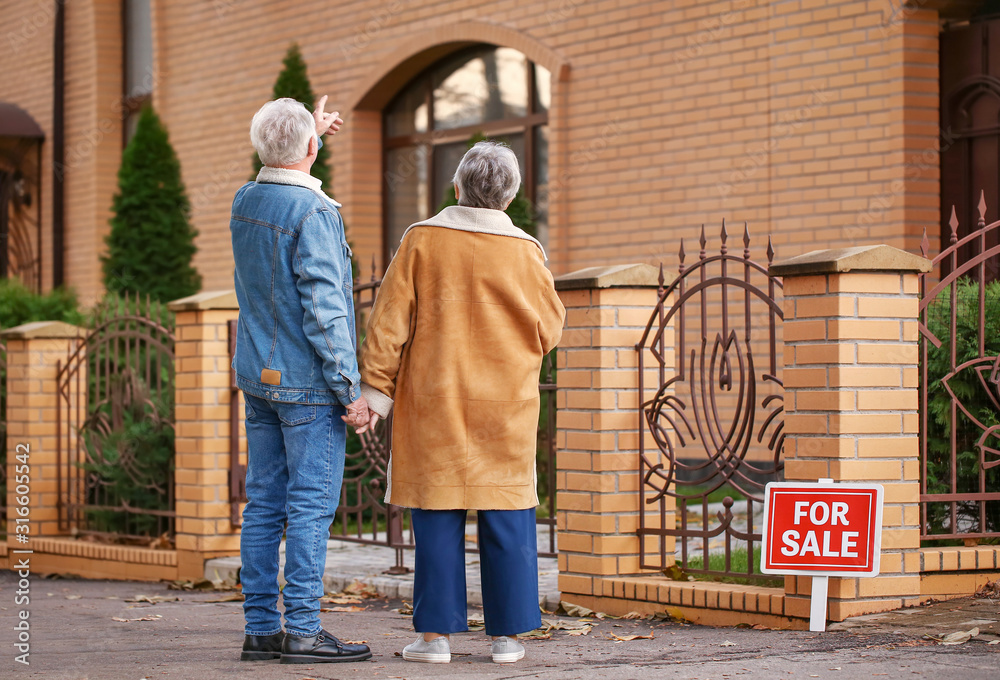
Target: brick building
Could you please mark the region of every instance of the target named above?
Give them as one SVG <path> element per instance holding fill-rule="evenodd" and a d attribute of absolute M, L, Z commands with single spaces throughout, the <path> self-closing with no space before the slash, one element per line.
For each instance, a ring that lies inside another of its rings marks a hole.
<path fill-rule="evenodd" d="M 0 143 L 5 202 L 15 211 L 43 289 L 61 281 L 76 287 L 85 302 L 100 294 L 100 261 L 122 146 L 136 108 L 149 99 L 165 121 L 180 159 L 199 235 L 196 262 L 207 290 L 230 288 L 232 271 L 227 218 L 232 193 L 250 176 L 249 118 L 268 97 L 285 51 L 294 40 L 302 47 L 314 89 L 329 96 L 348 124 L 333 142 L 333 193 L 340 201 L 358 260 L 382 265 L 402 227 L 434 210 L 467 137 L 480 129 L 507 138 L 523 160 L 526 194 L 538 207 L 553 270 L 560 273 L 598 264 L 672 261 L 680 238 L 692 238 L 702 223 L 717 227 L 722 218 L 749 222 L 755 234 L 770 233 L 781 256 L 852 243 L 884 242 L 915 253 L 923 230 L 937 235 L 942 207 L 941 148 L 973 167 L 966 138 L 943 137 L 939 76 L 992 78 L 987 60 L 962 57 L 949 67 L 938 43 L 972 44 L 961 31 L 988 32 L 984 3 L 967 0 L 593 0 L 447 0 L 356 0 L 339 3 L 269 3 L 262 0 L 0 0 L 4 31 L 0 45 Z M 19 137 L 13 119 L 38 128 L 44 136 Z M 13 216 L 3 226 L 13 234 Z"/>

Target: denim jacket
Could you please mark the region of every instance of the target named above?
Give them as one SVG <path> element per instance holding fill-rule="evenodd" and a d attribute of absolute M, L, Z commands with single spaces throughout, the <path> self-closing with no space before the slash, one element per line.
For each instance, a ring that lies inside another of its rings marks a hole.
<path fill-rule="evenodd" d="M 272 401 L 317 404 L 348 404 L 360 397 L 360 379 L 357 362 L 351 255 L 337 203 L 320 191 L 320 181 L 299 171 L 265 167 L 255 180 L 238 189 L 233 203 L 230 226 L 235 264 L 235 287 L 240 308 L 234 366 L 238 388 L 251 395 Z"/>

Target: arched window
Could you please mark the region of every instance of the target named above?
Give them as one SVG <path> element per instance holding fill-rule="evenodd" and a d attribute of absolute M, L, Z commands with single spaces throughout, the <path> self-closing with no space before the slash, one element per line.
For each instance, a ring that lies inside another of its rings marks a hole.
<path fill-rule="evenodd" d="M 510 48 L 480 45 L 453 54 L 437 63 L 412 81 L 399 93 L 384 111 L 384 242 L 387 256 L 395 251 L 406 227 L 434 215 L 445 198 L 458 162 L 467 150 L 469 139 L 480 133 L 492 139 L 505 141 L 517 155 L 522 175 L 522 193 L 533 207 L 539 238 L 545 240 L 547 217 L 548 151 L 548 113 L 551 102 L 550 72 L 527 59 L 521 52 Z"/>

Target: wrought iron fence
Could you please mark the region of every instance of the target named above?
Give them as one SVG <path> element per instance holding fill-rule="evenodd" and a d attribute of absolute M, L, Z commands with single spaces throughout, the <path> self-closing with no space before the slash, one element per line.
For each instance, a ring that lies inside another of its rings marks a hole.
<path fill-rule="evenodd" d="M 920 330 L 921 505 L 921 531 L 924 539 L 969 540 L 1000 537 L 1000 283 L 997 279 L 1000 262 L 1000 221 L 985 224 L 986 204 L 981 195 L 977 229 L 960 239 L 954 207 L 951 215 L 949 244 L 933 261 L 936 271 L 920 275 Z M 921 248 L 926 258 L 930 245 L 925 232 Z"/>
<path fill-rule="evenodd" d="M 153 538 L 169 541 L 173 537 L 175 519 L 173 469 L 174 449 L 174 337 L 173 317 L 162 304 L 135 296 L 109 296 L 96 308 L 89 332 L 57 367 L 57 490 L 60 529 L 83 535 L 98 535 L 113 540 L 143 541 Z"/>
<path fill-rule="evenodd" d="M 680 246 L 678 276 L 667 286 L 661 268 L 658 301 L 636 350 L 638 354 L 639 414 L 640 535 L 642 567 L 668 570 L 677 565 L 687 573 L 763 580 L 757 569 L 764 485 L 781 478 L 783 467 L 783 390 L 776 347 L 782 311 L 777 297 L 782 285 L 751 257 L 749 232 L 744 225 L 742 254 L 729 253 L 727 228 L 723 222 L 719 255 L 708 256 L 703 226 L 697 262 L 688 266 L 683 241 Z M 769 239 L 766 252 L 768 266 L 773 260 L 774 252 Z"/>
<path fill-rule="evenodd" d="M 6 538 L 8 512 L 7 505 L 7 429 L 6 416 L 7 412 L 6 403 L 7 366 L 6 359 L 6 345 L 0 340 L 0 539 Z"/>

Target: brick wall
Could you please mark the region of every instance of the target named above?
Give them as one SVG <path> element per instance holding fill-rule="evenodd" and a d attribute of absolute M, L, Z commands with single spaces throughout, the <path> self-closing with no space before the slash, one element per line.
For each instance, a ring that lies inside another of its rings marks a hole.
<path fill-rule="evenodd" d="M 917 9 L 887 17 L 887 3 L 855 0 L 781 2 L 761 0 L 704 1 L 542 0 L 529 4 L 508 0 L 361 0 L 331 4 L 266 3 L 262 0 L 181 0 L 169 3 L 154 0 L 155 58 L 159 69 L 155 99 L 180 157 L 199 235 L 196 262 L 207 290 L 230 287 L 232 272 L 227 215 L 233 191 L 250 176 L 249 118 L 268 96 L 290 41 L 301 43 L 314 88 L 342 107 L 356 100 L 407 56 L 400 51 L 425 39 L 458 40 L 447 27 L 460 21 L 471 27 L 465 39 L 503 41 L 525 51 L 533 44 L 569 64 L 568 80 L 554 83 L 550 158 L 553 190 L 549 249 L 557 272 L 616 262 L 657 262 L 702 223 L 715 224 L 724 216 L 750 220 L 753 232 L 773 231 L 777 251 L 784 255 L 854 242 L 886 242 L 914 252 L 922 228 L 937 232 L 938 183 L 936 158 L 937 120 L 937 14 Z M 117 3 L 68 3 L 69 145 L 79 143 L 102 122 L 121 85 L 116 53 Z M 334 194 L 341 197 L 352 242 L 363 263 L 382 250 L 379 115 L 344 110 L 347 126 L 333 144 Z M 114 184 L 118 134 L 108 133 L 68 187 L 67 277 L 87 294 L 99 279 L 96 263 Z M 49 131 L 51 35 L 48 22 L 24 46 L 28 67 L 21 75 L 21 56 L 0 48 L 0 71 L 18 74 L 0 83 L 0 98 L 23 103 Z M 0 0 L 0 13 L 17 21 L 43 5 Z"/>

